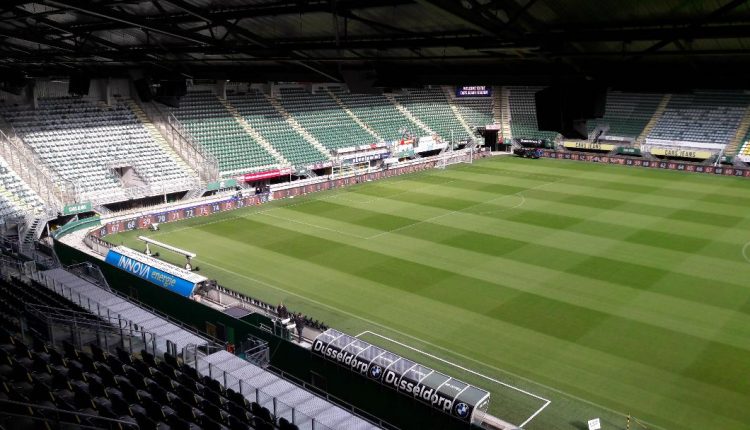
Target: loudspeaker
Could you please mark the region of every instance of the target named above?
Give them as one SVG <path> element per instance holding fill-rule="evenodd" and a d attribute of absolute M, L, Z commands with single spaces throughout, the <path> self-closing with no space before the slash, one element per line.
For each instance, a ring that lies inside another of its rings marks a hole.
<path fill-rule="evenodd" d="M 73 95 L 85 96 L 89 94 L 89 89 L 91 81 L 90 77 L 80 74 L 70 75 L 69 82 L 68 94 Z"/>
<path fill-rule="evenodd" d="M 142 102 L 149 102 L 153 99 L 153 95 L 150 84 L 148 80 L 144 78 L 141 78 L 134 81 L 134 86 L 138 96 Z"/>

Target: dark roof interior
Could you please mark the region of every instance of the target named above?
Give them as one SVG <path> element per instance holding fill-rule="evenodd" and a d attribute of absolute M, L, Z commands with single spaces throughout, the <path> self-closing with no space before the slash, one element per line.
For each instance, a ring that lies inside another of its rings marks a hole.
<path fill-rule="evenodd" d="M 374 79 L 377 86 L 401 86 L 431 84 L 544 84 L 574 77 L 593 77 L 613 86 L 661 89 L 693 87 L 745 87 L 750 49 L 750 6 L 746 0 L 421 0 L 38 0 L 3 0 L 0 4 L 0 67 L 23 71 L 29 76 L 69 75 L 80 71 L 93 76 L 129 75 L 135 69 L 153 76 L 262 81 L 343 81 L 343 75 L 359 74 Z"/>

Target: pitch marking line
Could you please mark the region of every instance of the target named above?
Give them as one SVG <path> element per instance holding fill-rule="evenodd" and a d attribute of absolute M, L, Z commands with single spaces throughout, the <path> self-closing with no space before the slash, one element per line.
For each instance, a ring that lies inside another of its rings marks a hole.
<path fill-rule="evenodd" d="M 321 200 L 331 200 L 338 199 L 357 204 L 367 204 L 382 199 L 386 199 L 436 186 L 445 185 L 456 181 L 455 179 L 437 184 L 432 184 L 400 192 L 389 196 L 377 197 L 364 201 L 358 201 L 347 199 L 342 199 L 341 197 L 353 192 L 343 190 L 330 196 L 321 197 L 317 199 L 311 198 L 295 203 L 271 207 L 266 209 L 253 211 L 245 215 L 241 214 L 235 216 L 213 221 L 201 223 L 197 225 L 187 226 L 172 230 L 155 232 L 152 237 L 199 227 L 240 219 L 248 219 L 255 215 L 263 215 L 316 228 L 327 230 L 364 240 L 369 239 L 368 237 L 347 233 L 325 227 L 286 218 L 268 215 L 268 212 L 289 208 L 306 204 Z M 314 193 L 308 193 L 296 197 L 304 197 L 309 196 Z M 286 198 L 273 201 L 278 201 L 291 200 L 291 198 Z M 406 182 L 407 178 L 402 180 L 393 182 Z M 254 207 L 252 206 L 246 206 L 241 209 Z M 258 208 L 263 205 L 254 205 Z M 332 189 L 327 191 L 335 191 Z"/>
<path fill-rule="evenodd" d="M 376 201 L 385 199 L 389 199 L 398 196 L 410 193 L 417 192 L 429 188 L 437 186 L 446 185 L 457 181 L 455 180 L 451 180 L 446 182 L 435 184 L 431 184 L 416 188 L 402 191 L 392 195 L 374 197 L 370 199 L 362 201 L 354 200 L 346 198 L 341 198 L 341 196 L 346 196 L 349 192 L 343 193 L 339 193 L 333 196 L 320 198 L 321 200 L 326 199 L 335 200 L 339 200 L 357 204 L 369 204 Z"/>
<path fill-rule="evenodd" d="M 360 239 L 366 239 L 366 237 L 355 234 L 349 233 L 342 230 L 338 230 L 331 228 L 301 221 L 288 218 L 281 217 L 270 214 L 266 212 L 259 212 L 258 214 L 267 216 L 276 219 L 299 224 L 310 227 L 324 230 Z"/>
<path fill-rule="evenodd" d="M 467 355 L 453 351 L 444 347 L 421 339 L 415 336 L 387 326 L 359 315 L 353 313 L 278 286 L 231 270 L 205 261 L 205 257 L 199 257 L 203 264 L 214 267 L 219 270 L 248 280 L 272 289 L 285 293 L 321 307 L 329 309 L 353 319 L 359 320 L 416 341 L 443 351 L 466 360 L 496 371 L 544 388 L 548 390 L 608 412 L 623 417 L 627 417 L 627 414 L 599 404 L 548 385 L 534 381 L 522 375 L 485 363 Z M 666 430 L 664 428 L 643 420 L 639 420 L 654 429 Z"/>
<path fill-rule="evenodd" d="M 523 200 L 522 202 L 525 203 L 525 198 L 520 193 L 539 188 L 562 181 L 567 178 L 562 178 L 557 180 L 541 184 L 524 190 L 517 193 L 506 195 L 502 195 L 495 198 L 474 204 L 461 209 L 454 210 L 446 213 L 429 218 L 391 230 L 382 232 L 366 238 L 368 240 L 377 238 L 387 234 L 393 233 L 399 231 L 424 223 L 465 211 L 465 210 L 473 208 L 481 205 L 486 204 L 505 198 L 513 196 L 521 196 Z M 522 205 L 520 204 L 515 207 L 519 207 Z"/>
<path fill-rule="evenodd" d="M 372 331 L 367 330 L 355 336 L 357 339 L 366 334 L 370 334 L 411 350 L 449 365 L 487 380 L 497 384 L 519 392 L 542 401 L 544 402 L 543 406 L 536 411 L 528 418 L 524 422 L 517 426 L 522 428 L 546 408 L 552 401 L 535 394 L 485 375 L 470 369 L 466 368 L 454 363 L 398 341 Z"/>
<path fill-rule="evenodd" d="M 749 263 L 750 263 L 750 257 L 748 257 L 747 252 L 748 248 L 750 248 L 750 241 L 746 242 L 743 247 L 741 252 L 744 259 Z"/>
<path fill-rule="evenodd" d="M 499 213 L 511 210 L 516 209 L 522 206 L 526 203 L 526 199 L 525 198 L 522 194 L 518 193 L 517 192 L 516 196 L 520 197 L 520 202 L 515 205 L 511 207 L 493 210 L 487 211 L 479 212 L 480 215 Z"/>

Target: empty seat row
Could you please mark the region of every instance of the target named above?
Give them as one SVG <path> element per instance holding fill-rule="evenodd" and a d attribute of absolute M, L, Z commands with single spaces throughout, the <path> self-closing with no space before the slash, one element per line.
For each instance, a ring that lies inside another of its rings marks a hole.
<path fill-rule="evenodd" d="M 0 112 L 14 127 L 22 139 L 39 157 L 42 161 L 62 178 L 73 183 L 81 198 L 98 198 L 109 195 L 113 197 L 128 195 L 118 175 L 112 168 L 126 165 L 131 166 L 146 185 L 162 188 L 189 184 L 192 179 L 191 175 L 174 155 L 158 143 L 136 116 L 125 101 L 119 99 L 111 106 L 81 98 L 63 97 L 50 99 L 40 98 L 36 109 L 23 105 L 3 105 Z"/>
<path fill-rule="evenodd" d="M 671 144 L 684 142 L 688 145 L 692 143 L 708 144 L 720 146 L 728 144 L 734 137 L 750 103 L 750 96 L 741 93 L 729 92 L 698 92 L 691 94 L 676 94 L 672 96 L 666 108 L 653 129 L 648 136 L 649 141 L 667 141 Z"/>

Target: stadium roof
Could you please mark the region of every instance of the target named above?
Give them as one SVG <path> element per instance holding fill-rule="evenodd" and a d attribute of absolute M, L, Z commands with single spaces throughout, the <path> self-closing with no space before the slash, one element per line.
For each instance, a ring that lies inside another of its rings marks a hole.
<path fill-rule="evenodd" d="M 262 81 L 343 81 L 348 69 L 373 78 L 379 86 L 462 83 L 470 84 L 545 83 L 572 76 L 601 78 L 620 86 L 643 86 L 642 76 L 657 89 L 667 86 L 742 86 L 750 52 L 750 7 L 746 0 L 648 0 L 634 1 L 610 0 L 223 0 L 5 0 L 0 3 L 0 66 L 36 76 L 63 75 L 82 71 L 97 75 L 129 74 L 134 68 L 153 75 Z"/>

